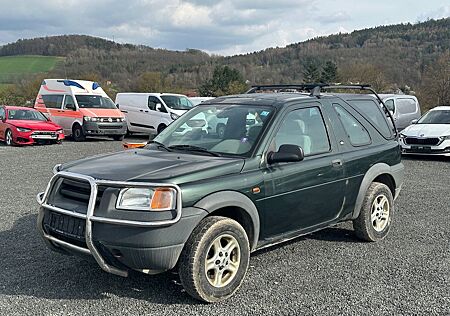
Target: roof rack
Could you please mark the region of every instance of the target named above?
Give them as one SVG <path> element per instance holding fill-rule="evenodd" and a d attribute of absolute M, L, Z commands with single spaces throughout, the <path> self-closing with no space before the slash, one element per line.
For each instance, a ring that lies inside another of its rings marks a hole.
<path fill-rule="evenodd" d="M 370 93 L 375 95 L 379 102 L 383 107 L 385 112 L 389 117 L 393 125 L 395 135 L 398 136 L 398 133 L 395 126 L 395 122 L 393 117 L 391 113 L 383 101 L 374 89 L 368 84 L 339 84 L 317 83 L 309 83 L 307 84 L 291 84 L 269 85 L 255 85 L 251 87 L 251 89 L 246 92 L 248 94 L 255 93 L 259 91 L 276 90 L 280 92 L 292 90 L 296 90 L 302 92 L 310 92 L 310 96 L 320 98 L 321 92 L 323 90 L 341 89 L 354 90 L 361 90 L 370 91 Z"/>

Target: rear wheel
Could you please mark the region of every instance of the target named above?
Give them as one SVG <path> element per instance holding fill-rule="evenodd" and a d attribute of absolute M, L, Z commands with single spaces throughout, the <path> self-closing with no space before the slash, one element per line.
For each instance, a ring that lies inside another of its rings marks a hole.
<path fill-rule="evenodd" d="M 248 238 L 246 233 L 242 226 L 234 220 L 224 217 L 212 216 L 202 220 L 194 230 L 187 242 L 180 257 L 179 266 L 179 275 L 184 288 L 190 295 L 199 300 L 210 303 L 220 301 L 231 297 L 238 289 L 242 283 L 248 267 L 250 255 L 250 250 Z"/>
<path fill-rule="evenodd" d="M 227 127 L 223 124 L 218 124 L 217 128 L 216 129 L 217 134 L 219 138 L 223 138 L 225 133 L 225 127 Z"/>
<path fill-rule="evenodd" d="M 13 138 L 12 131 L 8 129 L 7 131 L 6 129 L 5 138 L 5 144 L 8 146 L 13 146 L 14 144 Z"/>
<path fill-rule="evenodd" d="M 394 202 L 392 193 L 388 186 L 382 183 L 374 182 L 368 188 L 359 216 L 353 222 L 353 226 L 356 234 L 360 239 L 368 241 L 378 241 L 383 239 L 388 235 L 392 221 L 392 217 L 394 210 Z"/>
<path fill-rule="evenodd" d="M 84 134 L 82 127 L 79 125 L 77 124 L 73 126 L 72 132 L 72 136 L 74 140 L 78 142 L 81 141 L 85 141 L 86 137 Z"/>

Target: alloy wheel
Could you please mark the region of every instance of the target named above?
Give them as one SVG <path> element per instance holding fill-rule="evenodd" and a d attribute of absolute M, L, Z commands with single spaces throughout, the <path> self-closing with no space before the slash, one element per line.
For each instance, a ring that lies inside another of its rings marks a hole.
<path fill-rule="evenodd" d="M 388 198 L 384 195 L 378 195 L 374 200 L 372 204 L 371 213 L 371 222 L 374 229 L 378 232 L 382 231 L 387 225 L 389 221 L 390 211 L 390 207 Z"/>
<path fill-rule="evenodd" d="M 238 241 L 232 236 L 228 234 L 222 234 L 213 241 L 209 247 L 205 262 L 205 271 L 207 279 L 211 285 L 217 288 L 221 288 L 226 286 L 233 280 L 237 273 L 240 265 L 241 255 L 240 247 Z"/>

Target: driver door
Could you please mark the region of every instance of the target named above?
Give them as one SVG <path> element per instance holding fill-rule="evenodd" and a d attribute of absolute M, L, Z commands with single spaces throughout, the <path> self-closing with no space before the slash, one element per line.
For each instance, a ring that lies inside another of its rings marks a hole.
<path fill-rule="evenodd" d="M 294 108 L 284 116 L 270 144 L 268 152 L 277 150 L 284 144 L 297 145 L 303 149 L 305 157 L 303 161 L 267 165 L 263 170 L 266 192 L 266 196 L 263 201 L 259 201 L 262 212 L 263 225 L 262 238 L 269 238 L 279 236 L 291 232 L 312 228 L 331 221 L 339 215 L 343 204 L 345 188 L 344 170 L 341 155 L 338 151 L 334 138 L 327 127 L 319 103 L 315 102 L 308 107 Z"/>

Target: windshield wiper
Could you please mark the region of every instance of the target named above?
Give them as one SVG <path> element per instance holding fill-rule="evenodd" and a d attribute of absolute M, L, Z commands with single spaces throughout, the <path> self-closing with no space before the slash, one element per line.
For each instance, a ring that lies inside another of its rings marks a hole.
<path fill-rule="evenodd" d="M 219 153 L 213 152 L 210 151 L 205 148 L 191 145 L 171 145 L 173 146 L 169 146 L 168 149 L 183 150 L 195 152 L 200 152 L 209 154 L 213 156 L 220 157 L 222 156 Z"/>
<path fill-rule="evenodd" d="M 151 140 L 153 141 L 148 142 L 151 143 L 156 144 L 157 148 L 161 148 L 169 152 L 171 152 L 171 150 L 165 145 L 164 144 L 157 141 Z"/>

